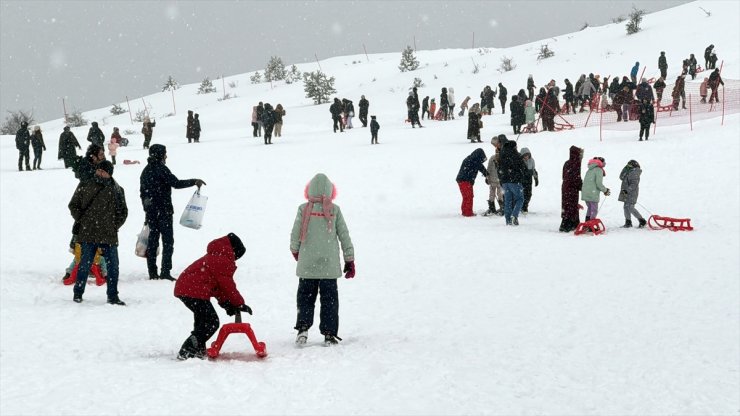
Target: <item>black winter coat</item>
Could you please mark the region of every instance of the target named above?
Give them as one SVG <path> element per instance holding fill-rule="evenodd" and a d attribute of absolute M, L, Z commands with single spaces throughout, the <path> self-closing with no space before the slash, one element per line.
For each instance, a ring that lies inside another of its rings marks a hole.
<path fill-rule="evenodd" d="M 508 92 L 506 88 L 503 85 L 499 84 L 499 100 L 502 101 L 506 101 L 508 96 Z"/>
<path fill-rule="evenodd" d="M 35 131 L 33 135 L 31 135 L 31 144 L 33 148 L 35 153 L 39 153 L 42 149 L 45 151 L 46 147 L 44 142 L 42 133 L 39 131 Z"/>
<path fill-rule="evenodd" d="M 358 104 L 359 108 L 359 114 L 362 116 L 366 116 L 368 113 L 369 105 L 369 101 L 366 99 L 361 99 Z"/>
<path fill-rule="evenodd" d="M 500 183 L 522 183 L 522 178 L 527 167 L 516 148 L 516 142 L 512 141 L 507 141 L 502 147 L 500 154 L 498 169 L 498 174 Z"/>
<path fill-rule="evenodd" d="M 339 119 L 341 116 L 342 108 L 341 104 L 335 101 L 330 107 L 329 110 L 332 115 L 333 120 L 334 119 Z M 260 115 L 258 117 L 262 115 L 260 113 Z M 261 116 L 259 119 L 261 120 Z"/>
<path fill-rule="evenodd" d="M 647 126 L 654 121 L 654 106 L 650 103 L 644 104 L 646 103 L 641 103 L 639 107 L 640 114 L 639 119 L 639 123 L 643 126 Z"/>
<path fill-rule="evenodd" d="M 99 127 L 92 126 L 89 130 L 87 140 L 93 144 L 103 147 L 105 140 L 105 135 Z"/>
<path fill-rule="evenodd" d="M 667 68 L 667 61 L 665 56 L 663 55 L 662 54 L 659 58 L 658 65 L 659 68 Z"/>
<path fill-rule="evenodd" d="M 523 125 L 525 121 L 524 105 L 518 100 L 513 100 L 510 104 L 510 112 L 511 124 L 512 126 Z"/>
<path fill-rule="evenodd" d="M 174 211 L 171 198 L 171 192 L 172 188 L 179 189 L 195 186 L 197 179 L 179 180 L 162 161 L 153 157 L 149 157 L 147 166 L 143 170 L 140 179 L 140 195 L 145 213 L 162 213 L 172 215 Z"/>
<path fill-rule="evenodd" d="M 29 149 L 31 138 L 27 128 L 23 127 L 17 131 L 15 140 L 16 142 L 16 148 L 19 150 L 26 151 Z"/>
<path fill-rule="evenodd" d="M 58 159 L 65 159 L 68 163 L 71 162 L 72 158 L 77 157 L 76 148 L 81 149 L 80 145 L 74 134 L 70 131 L 65 131 L 61 133 L 59 140 L 58 153 Z"/>
<path fill-rule="evenodd" d="M 458 174 L 456 178 L 456 182 L 469 182 L 474 184 L 477 173 L 480 172 L 484 177 L 488 177 L 488 172 L 483 164 L 487 159 L 484 150 L 479 147 L 463 160 Z"/>
<path fill-rule="evenodd" d="M 101 243 L 114 245 L 118 244 L 118 230 L 126 221 L 128 213 L 124 190 L 112 179 L 102 179 L 97 177 L 93 180 L 81 181 L 78 185 L 68 205 L 72 217 L 80 224 L 80 229 L 76 239 L 81 242 L 96 243 Z"/>

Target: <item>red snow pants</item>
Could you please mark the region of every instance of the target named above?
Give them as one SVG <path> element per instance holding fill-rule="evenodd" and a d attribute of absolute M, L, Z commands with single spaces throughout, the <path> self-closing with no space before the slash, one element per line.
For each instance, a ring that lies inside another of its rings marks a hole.
<path fill-rule="evenodd" d="M 473 190 L 473 184 L 469 182 L 463 181 L 458 182 L 459 187 L 462 197 L 462 202 L 461 207 L 462 215 L 468 217 L 475 215 L 472 210 L 473 206 L 473 199 L 474 195 Z"/>

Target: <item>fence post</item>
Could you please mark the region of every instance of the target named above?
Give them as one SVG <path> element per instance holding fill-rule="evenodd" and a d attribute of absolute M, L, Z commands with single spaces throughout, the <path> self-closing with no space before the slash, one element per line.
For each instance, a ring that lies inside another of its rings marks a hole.
<path fill-rule="evenodd" d="M 603 112 L 600 113 L 599 127 L 600 137 L 600 141 L 603 141 L 602 132 L 603 116 Z"/>
<path fill-rule="evenodd" d="M 654 129 L 653 134 L 654 136 L 657 128 L 657 122 L 659 111 L 659 105 L 657 102 L 655 106 L 654 117 Z"/>
<path fill-rule="evenodd" d="M 172 88 L 171 91 L 173 106 L 173 115 L 176 115 L 176 109 L 174 93 L 174 88 Z"/>
<path fill-rule="evenodd" d="M 366 49 L 365 44 L 363 42 L 363 49 L 365 53 L 366 57 L 366 59 L 369 63 L 369 59 Z"/>
<path fill-rule="evenodd" d="M 725 106 L 725 98 L 726 92 L 724 87 L 723 85 L 723 90 L 722 111 L 721 126 L 725 125 L 724 124 Z M 717 87 L 719 90 L 719 85 Z"/>
<path fill-rule="evenodd" d="M 690 119 L 690 130 L 693 131 L 692 113 L 692 104 L 691 100 L 692 98 L 692 94 L 689 94 L 689 101 Z"/>
<path fill-rule="evenodd" d="M 225 83 L 225 79 L 223 75 L 220 77 L 222 78 L 222 82 L 223 94 L 224 99 L 226 99 L 226 94 Z"/>
<path fill-rule="evenodd" d="M 131 124 L 133 125 L 133 120 L 131 112 L 131 110 L 129 100 L 127 95 L 126 98 L 126 99 L 129 112 Z"/>

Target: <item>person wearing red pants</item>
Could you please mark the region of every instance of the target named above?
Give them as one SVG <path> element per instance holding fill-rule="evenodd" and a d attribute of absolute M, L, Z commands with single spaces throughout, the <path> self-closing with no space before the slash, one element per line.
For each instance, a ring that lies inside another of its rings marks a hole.
<path fill-rule="evenodd" d="M 480 172 L 484 177 L 488 177 L 488 172 L 483 164 L 487 159 L 483 148 L 478 148 L 463 160 L 458 174 L 456 178 L 462 197 L 461 211 L 463 216 L 468 217 L 475 216 L 473 209 L 473 197 L 474 199 L 473 187 L 477 173 Z"/>

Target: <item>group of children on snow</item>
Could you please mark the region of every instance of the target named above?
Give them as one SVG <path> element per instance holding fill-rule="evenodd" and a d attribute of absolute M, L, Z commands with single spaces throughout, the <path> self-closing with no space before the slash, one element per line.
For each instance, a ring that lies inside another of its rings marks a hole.
<path fill-rule="evenodd" d="M 527 213 L 532 194 L 532 185 L 538 186 L 539 178 L 531 152 L 526 147 L 517 152 L 517 142 L 508 139 L 502 134 L 491 139 L 495 154 L 488 161 L 488 167 L 483 166 L 487 158 L 483 148 L 478 148 L 463 160 L 456 178 L 462 197 L 461 211 L 463 216 L 469 217 L 477 215 L 473 212 L 473 186 L 478 173 L 483 175 L 489 188 L 488 210 L 482 215 L 503 215 L 507 225 L 519 226 L 518 216 L 520 212 Z M 572 145 L 569 159 L 565 163 L 563 169 L 561 195 L 562 205 L 561 216 L 562 220 L 559 231 L 564 232 L 574 231 L 580 221 L 578 210 L 583 208 L 578 201 L 579 192 L 587 208 L 585 221 L 597 218 L 600 195 L 610 196 L 610 190 L 604 184 L 606 160 L 601 157 L 595 157 L 589 160 L 586 175 L 581 179 L 581 164 L 584 150 Z M 642 171 L 638 162 L 631 159 L 618 175 L 622 182 L 618 201 L 624 203 L 625 228 L 632 227 L 631 217 L 636 216 L 640 229 L 646 225 L 646 221 L 635 207 L 639 193 L 639 182 Z M 496 201 L 500 208 L 496 210 Z"/>

